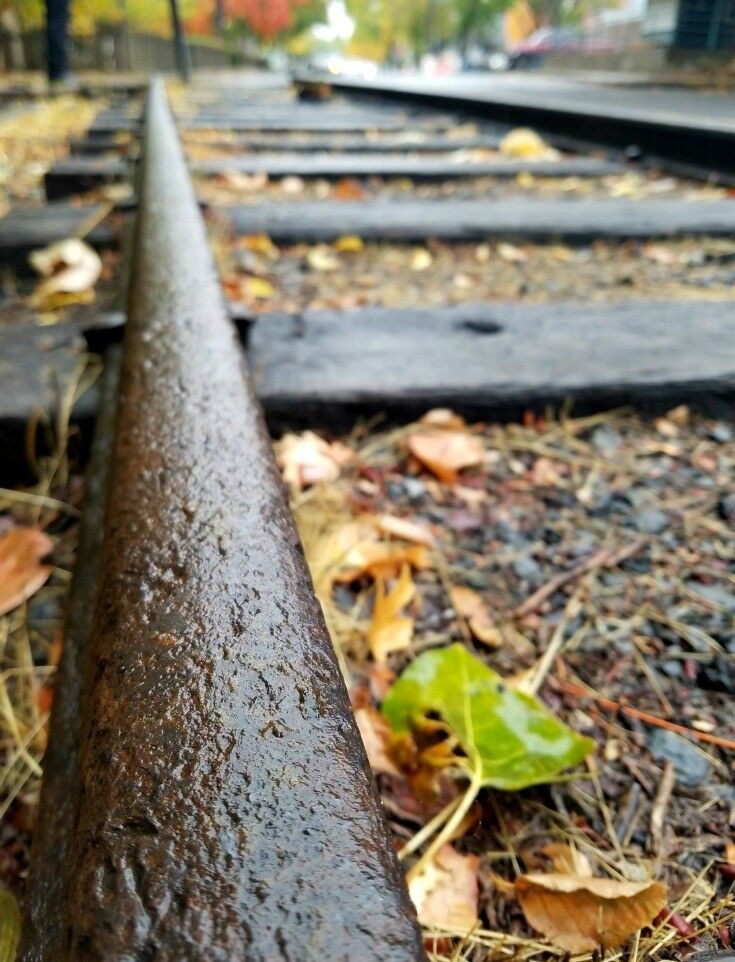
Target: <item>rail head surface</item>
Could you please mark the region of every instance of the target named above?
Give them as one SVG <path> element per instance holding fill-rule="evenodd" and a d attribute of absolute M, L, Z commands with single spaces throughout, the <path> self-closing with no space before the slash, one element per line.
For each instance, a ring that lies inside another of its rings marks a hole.
<path fill-rule="evenodd" d="M 66 938 L 54 957 L 59 960 L 257 962 L 413 962 L 425 959 L 421 936 L 393 850 L 345 688 L 313 589 L 241 351 L 226 311 L 203 225 L 161 81 L 155 80 L 149 92 L 140 198 L 114 450 L 82 720 L 79 805 L 66 881 Z"/>

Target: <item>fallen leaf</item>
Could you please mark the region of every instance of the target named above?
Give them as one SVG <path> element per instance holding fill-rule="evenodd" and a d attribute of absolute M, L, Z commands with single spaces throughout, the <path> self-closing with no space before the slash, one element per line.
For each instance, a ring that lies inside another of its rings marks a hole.
<path fill-rule="evenodd" d="M 485 452 L 482 442 L 477 438 L 464 432 L 445 430 L 447 431 L 417 432 L 410 435 L 407 440 L 408 449 L 419 461 L 441 480 L 447 483 L 453 483 L 457 478 L 458 472 L 464 468 L 480 464 L 485 460 Z"/>
<path fill-rule="evenodd" d="M 353 235 L 344 235 L 336 240 L 333 246 L 335 250 L 341 253 L 348 253 L 359 252 L 364 249 L 364 241 L 359 236 Z"/>
<path fill-rule="evenodd" d="M 558 151 L 548 146 L 536 131 L 529 128 L 516 128 L 504 136 L 500 142 L 498 149 L 502 155 L 513 158 L 530 160 L 543 159 L 555 159 L 559 156 Z"/>
<path fill-rule="evenodd" d="M 280 255 L 278 247 L 274 244 L 269 235 L 265 234 L 253 234 L 242 237 L 241 246 L 248 250 L 265 255 L 271 259 L 277 259 Z"/>
<path fill-rule="evenodd" d="M 53 540 L 37 528 L 15 528 L 0 536 L 0 616 L 7 613 L 35 594 L 46 581 L 54 566 L 41 564 L 41 560 L 53 549 Z"/>
<path fill-rule="evenodd" d="M 251 298 L 259 300 L 266 300 L 273 297 L 276 293 L 274 286 L 266 279 L 254 276 L 250 276 L 243 279 L 241 286 L 243 291 Z"/>
<path fill-rule="evenodd" d="M 46 248 L 32 252 L 29 257 L 31 265 L 44 278 L 38 285 L 32 298 L 36 305 L 45 305 L 53 297 L 61 295 L 68 299 L 69 294 L 88 298 L 102 271 L 102 263 L 97 253 L 87 244 L 77 238 L 70 238 L 53 244 Z"/>
<path fill-rule="evenodd" d="M 465 618 L 474 637 L 483 643 L 493 647 L 499 647 L 503 642 L 503 638 L 481 596 L 471 589 L 460 585 L 450 588 L 450 597 L 453 605 L 461 617 Z"/>
<path fill-rule="evenodd" d="M 541 932 L 555 945 L 570 953 L 578 953 L 612 948 L 621 944 L 642 927 L 650 924 L 666 905 L 667 891 L 665 886 L 658 882 L 623 882 L 605 878 L 585 878 L 572 874 L 550 873 L 535 873 L 521 876 L 516 881 L 516 891 L 526 919 L 533 928 Z"/>
<path fill-rule="evenodd" d="M 252 192 L 263 189 L 268 185 L 269 179 L 267 173 L 263 172 L 257 172 L 252 174 L 248 174 L 235 171 L 231 171 L 222 175 L 222 179 L 225 185 L 235 190 L 246 192 Z"/>
<path fill-rule="evenodd" d="M 403 540 L 425 545 L 431 548 L 435 543 L 435 539 L 430 530 L 420 523 L 386 514 L 379 516 L 377 523 L 379 530 L 386 534 Z"/>
<path fill-rule="evenodd" d="M 408 731 L 430 712 L 436 712 L 454 735 L 466 756 L 466 764 L 473 782 L 478 786 L 486 785 L 505 790 L 514 790 L 550 781 L 561 771 L 579 763 L 594 749 L 594 742 L 577 734 L 554 716 L 532 696 L 512 690 L 503 678 L 458 644 L 423 652 L 403 672 L 385 699 L 381 709 L 397 734 Z"/>
<path fill-rule="evenodd" d="M 409 648 L 413 634 L 414 619 L 400 612 L 412 601 L 416 591 L 409 565 L 404 563 L 396 583 L 390 590 L 386 590 L 385 582 L 380 575 L 376 578 L 374 608 L 367 634 L 368 647 L 376 661 L 384 661 L 389 654 Z"/>
<path fill-rule="evenodd" d="M 664 266 L 671 266 L 679 262 L 679 254 L 675 250 L 660 244 L 648 243 L 641 246 L 641 252 L 647 259 Z"/>
<path fill-rule="evenodd" d="M 306 431 L 300 434 L 287 433 L 275 444 L 276 458 L 286 484 L 292 492 L 299 492 L 304 488 L 320 482 L 334 482 L 339 477 L 341 469 L 353 459 L 354 455 L 350 449 L 339 442 L 329 443 L 311 431 Z"/>
<path fill-rule="evenodd" d="M 525 251 L 518 247 L 508 243 L 502 242 L 498 244 L 496 249 L 499 256 L 505 261 L 513 263 L 522 263 L 528 261 L 528 256 Z"/>
<path fill-rule="evenodd" d="M 323 572 L 323 577 L 329 582 L 350 583 L 364 576 L 374 578 L 395 576 L 405 563 L 418 570 L 428 567 L 429 563 L 425 547 L 421 545 L 407 545 L 394 542 L 379 541 L 379 535 L 374 525 L 358 522 L 350 522 L 335 529 L 321 543 L 318 549 L 320 557 L 319 570 Z"/>
<path fill-rule="evenodd" d="M 10 890 L 0 889 L 0 962 L 14 962 L 21 933 L 21 915 L 17 899 Z"/>
<path fill-rule="evenodd" d="M 303 179 L 297 176 L 288 176 L 281 179 L 280 184 L 281 191 L 287 194 L 295 194 L 302 193 L 305 187 L 305 183 Z"/>
<path fill-rule="evenodd" d="M 309 266 L 313 269 L 320 272 L 329 272 L 337 270 L 340 266 L 339 260 L 330 250 L 326 245 L 316 245 L 307 252 L 306 259 Z"/>
<path fill-rule="evenodd" d="M 446 929 L 461 935 L 467 935 L 478 923 L 478 883 L 477 878 L 479 857 L 475 855 L 460 855 L 451 845 L 447 844 L 439 849 L 434 858 L 409 881 L 409 894 L 416 909 L 419 921 L 426 928 Z"/>
<path fill-rule="evenodd" d="M 335 184 L 332 190 L 332 197 L 339 200 L 359 200 L 363 198 L 365 194 L 364 188 L 358 180 L 354 178 L 343 178 Z"/>
<path fill-rule="evenodd" d="M 433 258 L 430 252 L 425 248 L 416 248 L 411 256 L 410 265 L 410 270 L 416 272 L 420 272 L 429 268 L 433 262 Z"/>
<path fill-rule="evenodd" d="M 372 770 L 377 773 L 388 774 L 400 776 L 400 771 L 391 758 L 388 752 L 388 747 L 391 736 L 390 726 L 384 717 L 374 708 L 369 706 L 355 710 L 355 718 Z"/>
<path fill-rule="evenodd" d="M 420 423 L 428 425 L 456 430 L 460 430 L 466 427 L 465 419 L 448 408 L 435 408 L 426 412 L 420 419 Z"/>
<path fill-rule="evenodd" d="M 593 873 L 589 860 L 582 852 L 567 843 L 548 843 L 541 851 L 544 855 L 551 860 L 555 873 L 574 875 L 580 878 L 593 878 Z"/>

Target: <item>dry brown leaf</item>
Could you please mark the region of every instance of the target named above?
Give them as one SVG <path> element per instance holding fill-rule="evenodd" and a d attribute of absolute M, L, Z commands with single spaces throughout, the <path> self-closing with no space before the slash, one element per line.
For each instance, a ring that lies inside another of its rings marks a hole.
<path fill-rule="evenodd" d="M 566 843 L 548 843 L 541 850 L 544 855 L 551 860 L 555 873 L 574 875 L 580 878 L 592 878 L 593 874 L 591 864 L 585 855 L 577 849 Z"/>
<path fill-rule="evenodd" d="M 424 545 L 408 545 L 392 542 L 380 542 L 377 529 L 372 525 L 359 522 L 351 522 L 341 526 L 330 535 L 328 542 L 321 545 L 320 550 L 325 557 L 320 564 L 320 568 L 325 570 L 330 582 L 349 583 L 367 575 L 375 580 L 378 576 L 394 577 L 405 563 L 416 569 L 425 569 L 430 565 Z"/>
<path fill-rule="evenodd" d="M 31 265 L 43 278 L 36 288 L 32 300 L 38 306 L 49 306 L 55 298 L 62 296 L 65 304 L 70 303 L 69 297 L 73 295 L 75 300 L 80 297 L 88 302 L 93 288 L 100 276 L 102 269 L 101 259 L 91 247 L 79 239 L 71 238 L 53 244 L 46 248 L 32 252 L 29 258 Z"/>
<path fill-rule="evenodd" d="M 341 253 L 354 253 L 362 251 L 365 245 L 361 237 L 354 235 L 344 235 L 337 239 L 333 245 L 335 250 Z"/>
<path fill-rule="evenodd" d="M 221 174 L 221 181 L 229 188 L 246 192 L 254 192 L 262 189 L 266 187 L 269 181 L 267 173 L 263 172 L 258 172 L 250 174 L 234 171 Z"/>
<path fill-rule="evenodd" d="M 303 179 L 294 175 L 281 178 L 280 185 L 282 192 L 289 194 L 298 194 L 303 192 L 305 188 L 305 183 Z"/>
<path fill-rule="evenodd" d="M 409 893 L 416 909 L 420 923 L 427 928 L 446 929 L 466 936 L 478 923 L 478 886 L 477 877 L 479 857 L 475 855 L 461 855 L 448 843 L 440 848 L 433 860 L 409 881 Z"/>
<path fill-rule="evenodd" d="M 377 522 L 378 529 L 385 534 L 407 541 L 431 547 L 435 545 L 435 539 L 432 533 L 423 525 L 417 522 L 385 514 L 380 516 Z"/>
<path fill-rule="evenodd" d="M 420 423 L 454 430 L 461 430 L 466 427 L 466 423 L 465 419 L 448 408 L 435 408 L 426 412 L 420 419 Z"/>
<path fill-rule="evenodd" d="M 273 242 L 268 234 L 254 234 L 247 235 L 241 240 L 240 244 L 244 249 L 261 254 L 273 260 L 278 259 L 280 255 L 279 249 Z"/>
<path fill-rule="evenodd" d="M 416 272 L 420 272 L 429 268 L 433 262 L 433 257 L 429 251 L 425 248 L 416 248 L 413 253 L 410 262 L 410 270 Z"/>
<path fill-rule="evenodd" d="M 287 433 L 275 444 L 276 458 L 284 480 L 291 491 L 296 492 L 316 483 L 336 481 L 340 474 L 341 468 L 350 462 L 354 456 L 352 451 L 344 445 L 338 442 L 329 443 L 311 431 L 306 431 L 301 434 Z"/>
<path fill-rule="evenodd" d="M 41 559 L 49 553 L 54 545 L 52 539 L 37 528 L 14 528 L 0 537 L 0 615 L 6 614 L 32 596 L 45 583 L 54 567 L 41 564 Z"/>
<path fill-rule="evenodd" d="M 352 178 L 343 178 L 335 184 L 331 192 L 332 197 L 341 200 L 361 200 L 365 195 L 365 191 L 359 180 Z"/>
<path fill-rule="evenodd" d="M 503 641 L 502 634 L 496 626 L 484 601 L 478 593 L 467 587 L 458 585 L 450 588 L 450 597 L 454 607 L 461 617 L 465 618 L 474 637 L 478 640 L 492 647 L 499 647 Z"/>
<path fill-rule="evenodd" d="M 407 440 L 409 451 L 443 482 L 452 483 L 457 479 L 458 472 L 464 468 L 481 464 L 485 459 L 484 447 L 479 439 L 469 434 L 462 432 L 448 430 L 427 432 L 420 431 L 410 435 Z"/>
<path fill-rule="evenodd" d="M 401 773 L 389 755 L 387 747 L 392 733 L 390 725 L 384 717 L 374 708 L 369 706 L 355 710 L 355 717 L 366 751 L 371 768 L 374 772 L 399 776 Z"/>
<path fill-rule="evenodd" d="M 507 262 L 514 263 L 525 263 L 528 259 L 528 255 L 524 250 L 514 245 L 507 243 L 499 243 L 496 249 L 499 256 Z"/>
<path fill-rule="evenodd" d="M 321 272 L 331 272 L 337 270 L 340 265 L 340 261 L 329 248 L 327 245 L 316 245 L 307 252 L 306 259 L 309 266 L 314 270 Z"/>
<path fill-rule="evenodd" d="M 390 590 L 386 590 L 385 582 L 380 575 L 376 578 L 374 608 L 367 634 L 367 640 L 370 651 L 376 661 L 384 661 L 389 654 L 409 648 L 413 634 L 414 621 L 411 617 L 401 613 L 414 597 L 416 588 L 412 579 L 409 564 L 403 563 L 397 582 Z"/>
<path fill-rule="evenodd" d="M 508 157 L 531 160 L 536 159 L 555 159 L 559 156 L 558 151 L 548 146 L 538 133 L 529 128 L 516 128 L 503 137 L 498 148 L 501 154 Z"/>
<path fill-rule="evenodd" d="M 637 931 L 651 922 L 667 904 L 667 887 L 659 882 L 622 882 L 605 878 L 584 878 L 573 874 L 551 873 L 533 873 L 521 876 L 516 881 L 516 892 L 527 920 L 533 928 L 543 933 L 554 945 L 573 953 L 592 951 L 599 948 L 609 949 L 623 943 Z"/>

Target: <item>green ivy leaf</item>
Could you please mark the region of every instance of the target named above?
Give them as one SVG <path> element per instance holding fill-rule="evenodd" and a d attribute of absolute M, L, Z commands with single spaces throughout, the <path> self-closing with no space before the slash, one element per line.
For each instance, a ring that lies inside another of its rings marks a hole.
<path fill-rule="evenodd" d="M 21 918 L 18 903 L 14 895 L 8 890 L 0 889 L 0 962 L 14 962 L 21 929 Z"/>
<path fill-rule="evenodd" d="M 505 790 L 515 790 L 550 781 L 561 771 L 581 762 L 595 747 L 594 741 L 579 735 L 555 717 L 534 698 L 509 687 L 501 677 L 458 643 L 449 647 L 428 651 L 418 656 L 404 671 L 384 700 L 381 710 L 397 733 L 409 729 L 414 721 L 432 711 L 437 712 L 455 735 L 467 757 L 472 779 L 479 786 L 490 786 Z"/>

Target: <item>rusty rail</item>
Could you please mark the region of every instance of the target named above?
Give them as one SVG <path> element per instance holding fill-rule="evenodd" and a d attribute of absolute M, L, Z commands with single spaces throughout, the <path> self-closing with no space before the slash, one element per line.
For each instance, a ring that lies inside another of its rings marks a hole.
<path fill-rule="evenodd" d="M 95 611 L 84 683 L 78 797 L 64 880 L 63 923 L 54 940 L 27 931 L 23 959 L 36 962 L 230 960 L 324 962 L 406 962 L 425 958 L 419 931 L 388 836 L 364 752 L 282 489 L 240 346 L 226 312 L 204 229 L 160 80 L 153 83 L 149 95 L 138 215 L 114 444 Z M 41 818 L 48 818 L 54 801 L 47 790 Z M 57 706 L 52 725 L 65 724 Z"/>

